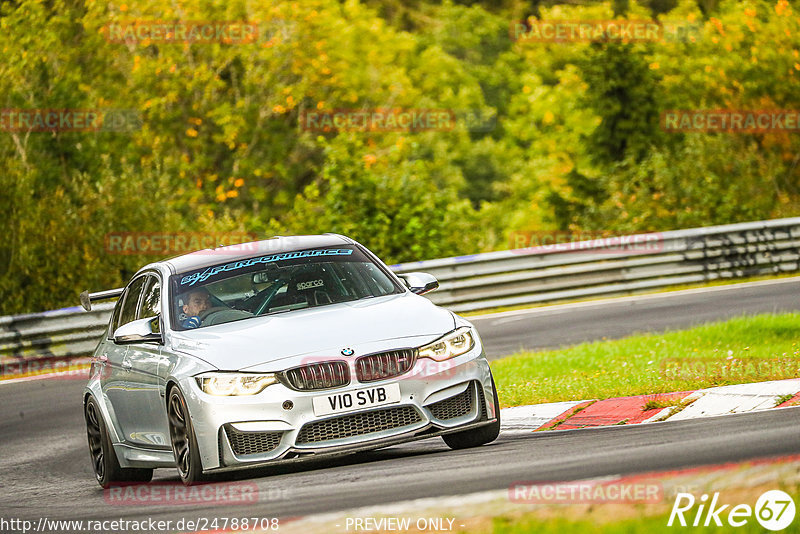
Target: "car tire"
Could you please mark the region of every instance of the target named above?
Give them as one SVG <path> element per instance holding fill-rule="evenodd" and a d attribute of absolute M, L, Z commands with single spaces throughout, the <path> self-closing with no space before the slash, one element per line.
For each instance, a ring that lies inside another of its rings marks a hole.
<path fill-rule="evenodd" d="M 196 438 L 191 420 L 184 397 L 179 388 L 175 386 L 170 389 L 168 397 L 167 410 L 171 442 L 177 468 L 182 482 L 188 486 L 203 482 L 208 479 L 204 474 Z"/>
<path fill-rule="evenodd" d="M 143 468 L 121 468 L 106 427 L 105 422 L 96 400 L 90 395 L 86 400 L 84 406 L 84 413 L 87 429 L 87 434 L 90 456 L 95 477 L 101 487 L 106 488 L 117 482 L 149 482 L 153 475 L 153 469 Z"/>
<path fill-rule="evenodd" d="M 500 430 L 500 413 L 499 402 L 496 388 L 492 376 L 491 381 L 496 418 L 496 422 L 491 424 L 474 429 L 442 435 L 442 439 L 450 448 L 455 450 L 475 447 L 489 443 L 493 441 L 498 437 Z"/>

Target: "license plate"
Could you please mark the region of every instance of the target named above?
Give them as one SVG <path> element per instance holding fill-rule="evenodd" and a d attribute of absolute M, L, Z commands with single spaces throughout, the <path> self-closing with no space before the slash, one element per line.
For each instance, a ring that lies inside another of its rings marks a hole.
<path fill-rule="evenodd" d="M 312 399 L 314 414 L 320 416 L 333 414 L 396 403 L 401 401 L 400 385 L 395 383 L 386 385 L 340 393 L 318 396 Z"/>

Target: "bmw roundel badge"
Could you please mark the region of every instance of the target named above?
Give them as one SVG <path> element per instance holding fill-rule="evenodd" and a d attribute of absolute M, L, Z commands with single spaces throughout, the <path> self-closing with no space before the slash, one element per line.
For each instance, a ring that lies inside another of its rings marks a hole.
<path fill-rule="evenodd" d="M 354 354 L 354 350 L 353 349 L 348 347 L 341 350 L 341 354 L 345 356 L 350 356 Z"/>

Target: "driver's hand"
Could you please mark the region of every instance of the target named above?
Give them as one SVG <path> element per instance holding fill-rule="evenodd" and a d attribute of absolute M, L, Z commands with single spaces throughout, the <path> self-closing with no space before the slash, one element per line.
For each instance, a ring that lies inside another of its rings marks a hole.
<path fill-rule="evenodd" d="M 199 327 L 201 324 L 201 320 L 199 316 L 190 316 L 181 322 L 183 328 L 191 329 Z"/>

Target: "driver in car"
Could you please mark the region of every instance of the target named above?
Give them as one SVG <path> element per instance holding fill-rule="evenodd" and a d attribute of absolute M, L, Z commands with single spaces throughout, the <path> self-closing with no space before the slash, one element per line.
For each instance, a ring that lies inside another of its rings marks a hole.
<path fill-rule="evenodd" d="M 184 317 L 181 321 L 181 326 L 185 328 L 198 328 L 201 324 L 200 315 L 204 312 L 211 308 L 210 296 L 208 292 L 205 288 L 196 288 L 183 295 L 179 301 Z"/>

